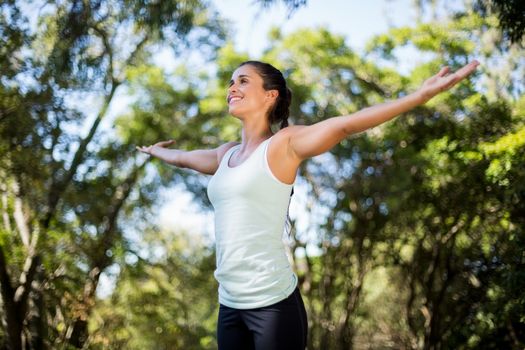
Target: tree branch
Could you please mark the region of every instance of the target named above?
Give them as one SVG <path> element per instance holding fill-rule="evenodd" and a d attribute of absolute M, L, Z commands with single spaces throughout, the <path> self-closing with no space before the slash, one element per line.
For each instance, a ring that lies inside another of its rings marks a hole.
<path fill-rule="evenodd" d="M 7 187 L 5 183 L 2 183 L 0 189 L 2 193 L 1 204 L 2 202 L 2 214 L 3 222 L 5 230 L 9 233 L 12 231 L 10 217 L 9 218 L 8 207 L 8 202 Z"/>
<path fill-rule="evenodd" d="M 52 184 L 48 199 L 48 203 L 42 225 L 43 228 L 48 228 L 59 200 L 74 176 L 79 166 L 83 161 L 87 147 L 93 138 L 97 130 L 99 125 L 106 113 L 111 102 L 118 84 L 116 83 L 112 85 L 110 93 L 105 98 L 103 106 L 92 125 L 88 134 L 81 142 L 76 152 L 71 165 L 63 180 L 54 181 Z"/>
<path fill-rule="evenodd" d="M 30 244 L 30 239 L 31 235 L 30 233 L 30 229 L 23 211 L 23 202 L 20 193 L 20 188 L 19 183 L 15 180 L 12 186 L 15 199 L 14 206 L 14 211 L 13 215 L 19 232 L 23 243 L 26 248 L 28 248 Z"/>
<path fill-rule="evenodd" d="M 64 178 L 60 180 L 53 181 L 48 199 L 48 203 L 42 224 L 42 228 L 47 228 L 54 213 L 56 207 L 63 193 L 69 185 L 79 166 L 83 161 L 87 147 L 93 138 L 102 120 L 106 114 L 110 104 L 114 96 L 116 90 L 122 83 L 124 79 L 118 79 L 114 76 L 113 57 L 113 52 L 106 35 L 100 28 L 93 27 L 101 36 L 105 46 L 105 50 L 109 57 L 110 62 L 107 73 L 110 77 L 112 84 L 109 94 L 105 97 L 103 105 L 91 127 L 86 137 L 82 139 L 72 161 L 71 165 Z M 138 54 L 149 39 L 148 35 L 146 35 L 138 44 L 125 62 L 124 66 L 131 65 Z"/>
<path fill-rule="evenodd" d="M 34 246 L 33 248 L 32 246 L 26 259 L 24 264 L 24 268 L 19 281 L 19 285 L 16 290 L 14 297 L 14 300 L 17 304 L 19 308 L 19 313 L 25 317 L 28 307 L 28 299 L 31 289 L 31 283 L 33 282 L 35 274 L 40 263 L 40 258 L 35 252 Z M 34 238 L 33 242 L 37 240 Z M 38 235 L 37 233 L 34 235 Z"/>
<path fill-rule="evenodd" d="M 13 299 L 14 291 L 9 274 L 7 269 L 7 265 L 4 253 L 4 249 L 3 245 L 0 245 L 0 282 L 2 298 L 5 306 L 9 301 Z"/>

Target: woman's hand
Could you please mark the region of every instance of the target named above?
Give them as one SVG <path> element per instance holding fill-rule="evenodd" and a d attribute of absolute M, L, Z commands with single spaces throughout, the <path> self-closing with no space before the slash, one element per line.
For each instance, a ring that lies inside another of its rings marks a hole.
<path fill-rule="evenodd" d="M 136 149 L 141 152 L 154 156 L 156 155 L 153 153 L 155 149 L 164 148 L 166 148 L 174 143 L 174 140 L 171 140 L 167 141 L 162 141 L 150 146 L 137 146 Z"/>
<path fill-rule="evenodd" d="M 474 61 L 466 65 L 455 72 L 451 74 L 449 67 L 445 67 L 441 69 L 439 73 L 432 77 L 426 80 L 421 87 L 418 92 L 420 93 L 422 99 L 422 103 L 426 102 L 436 95 L 451 88 L 459 82 L 468 76 L 473 73 L 479 64 L 475 59 Z"/>

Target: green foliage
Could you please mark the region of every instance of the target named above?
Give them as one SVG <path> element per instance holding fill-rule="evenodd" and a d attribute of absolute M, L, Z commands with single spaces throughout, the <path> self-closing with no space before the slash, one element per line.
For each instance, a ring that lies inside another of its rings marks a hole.
<path fill-rule="evenodd" d="M 203 2 L 86 2 L 47 3 L 34 29 L 18 2 L 2 3 L 0 21 L 2 79 L 0 85 L 0 187 L 2 218 L 0 233 L 0 267 L 15 289 L 23 273 L 31 278 L 31 288 L 20 332 L 31 348 L 61 348 L 128 349 L 170 348 L 201 349 L 216 348 L 215 329 L 217 306 L 213 253 L 181 232 L 165 232 L 155 226 L 159 194 L 167 187 L 179 182 L 195 194 L 195 201 L 209 209 L 203 176 L 138 157 L 133 147 L 173 138 L 177 149 L 213 148 L 227 141 L 238 140 L 241 124 L 226 114 L 226 87 L 234 69 L 248 57 L 225 42 L 221 22 Z M 524 257 L 525 237 L 525 109 L 522 48 L 502 44 L 496 16 L 482 17 L 468 11 L 444 20 L 395 29 L 374 38 L 363 56 L 346 45 L 345 39 L 322 28 L 304 29 L 285 35 L 275 28 L 270 35 L 271 43 L 263 58 L 282 69 L 293 91 L 292 124 L 310 124 L 338 115 L 346 114 L 411 92 L 444 64 L 454 68 L 475 57 L 482 61 L 481 74 L 394 121 L 341 142 L 328 153 L 301 165 L 299 179 L 324 215 L 319 224 L 295 233 L 296 268 L 309 315 L 309 349 L 386 348 L 522 348 L 525 341 Z M 216 63 L 212 70 L 192 71 L 183 63 L 172 73 L 152 64 L 151 54 L 166 44 L 179 53 L 196 46 Z M 2 278 L 2 313 L 6 326 L 0 332 L 0 341 L 14 343 L 8 283 Z M 117 92 L 126 96 L 130 107 L 99 131 Z M 115 290 L 107 299 L 95 298 L 102 273 L 114 272 Z M 407 51 L 425 58 L 403 75 L 395 67 Z M 314 246 L 319 254 L 300 257 L 299 252 Z M 38 269 L 28 270 L 32 257 L 38 257 Z"/>
<path fill-rule="evenodd" d="M 282 2 L 288 9 L 288 16 L 291 16 L 294 12 L 307 4 L 307 0 L 284 0 L 280 1 L 272 0 L 256 0 L 256 3 L 259 3 L 263 8 L 266 7 L 266 8 L 276 4 L 277 3 Z"/>
<path fill-rule="evenodd" d="M 522 287 L 518 280 L 523 261 L 513 242 L 522 242 L 522 220 L 518 214 L 523 202 L 523 111 L 511 96 L 523 90 L 523 82 L 510 80 L 512 95 L 505 95 L 496 90 L 477 91 L 475 78 L 391 123 L 343 142 L 322 158 L 301 168 L 316 201 L 328 209 L 324 223 L 314 229 L 318 235 L 311 241 L 301 232 L 297 232 L 296 249 L 315 244 L 323 254 L 297 261 L 310 318 L 310 348 L 346 348 L 363 344 L 374 347 L 417 348 L 474 348 L 484 344 L 489 348 L 508 347 L 523 343 L 522 298 L 516 292 Z M 295 93 L 293 119 L 296 124 L 310 124 L 334 115 L 346 114 L 374 103 L 412 91 L 444 64 L 455 68 L 481 52 L 479 44 L 491 27 L 491 18 L 483 19 L 475 15 L 464 16 L 438 23 L 422 23 L 414 28 L 399 28 L 372 40 L 368 58 L 361 58 L 345 45 L 343 40 L 324 30 L 302 30 L 285 37 L 273 30 L 271 48 L 262 59 L 281 63 Z M 377 66 L 371 58 L 394 59 L 406 46 L 417 52 L 430 52 L 427 62 L 414 67 L 406 77 L 391 70 Z M 493 54 L 503 61 L 517 62 L 513 51 L 485 51 L 488 72 Z M 392 319 L 377 311 L 376 300 L 384 300 L 385 315 L 400 315 Z M 385 282 L 379 271 L 386 271 L 396 277 Z M 496 305 L 508 311 L 501 318 L 495 310 Z M 493 294 L 493 290 L 508 290 L 513 292 Z M 502 287 L 502 273 L 507 280 Z"/>
<path fill-rule="evenodd" d="M 99 304 L 93 317 L 91 327 L 90 348 L 97 349 L 212 349 L 216 348 L 215 325 L 218 310 L 216 282 L 213 278 L 215 257 L 207 248 L 193 244 L 194 238 L 183 232 L 168 232 L 154 233 L 146 234 L 147 250 L 156 257 L 146 260 L 140 259 L 135 263 L 127 266 L 119 273 L 119 280 L 113 295 Z"/>
<path fill-rule="evenodd" d="M 481 14 L 484 15 L 488 13 L 492 13 L 497 15 L 499 22 L 499 26 L 507 39 L 515 43 L 520 43 L 523 39 L 525 35 L 525 24 L 523 20 L 525 13 L 525 6 L 523 2 L 518 0 L 494 0 L 490 1 L 484 0 L 478 0 L 476 3 L 476 7 Z"/>
<path fill-rule="evenodd" d="M 464 2 L 467 11 L 472 11 L 482 17 L 493 16 L 495 20 L 492 26 L 497 29 L 504 35 L 505 43 L 516 44 L 522 44 L 525 33 L 525 24 L 523 20 L 525 13 L 525 4 L 519 0 L 478 0 L 471 2 Z M 435 0 L 419 0 L 414 2 L 417 8 L 424 11 L 429 10 L 436 11 L 440 6 L 447 6 L 448 2 Z M 452 16 L 462 16 L 464 8 L 455 12 Z M 449 9 L 445 7 L 449 12 Z"/>
<path fill-rule="evenodd" d="M 82 348 L 88 338 L 87 326 L 96 300 L 96 292 L 101 274 L 121 260 L 130 249 L 129 228 L 135 220 L 137 231 L 151 225 L 151 219 L 143 220 L 163 186 L 162 181 L 145 177 L 148 163 L 135 152 L 136 136 L 148 128 L 137 126 L 118 136 L 112 132 L 110 119 L 102 131 L 99 127 L 108 119 L 109 110 L 116 94 L 127 89 L 149 93 L 156 112 L 139 101 L 133 111 L 146 117 L 136 119 L 146 125 L 175 104 L 196 107 L 196 98 L 189 89 L 174 87 L 163 95 L 152 93 L 169 87 L 153 69 L 142 73 L 154 79 L 140 81 L 140 67 L 150 67 L 150 56 L 161 46 L 178 53 L 197 47 L 211 58 L 224 38 L 224 31 L 215 13 L 203 1 L 191 0 L 158 4 L 125 1 L 5 2 L 0 5 L 1 66 L 0 93 L 0 172 L 2 221 L 0 255 L 0 283 L 2 295 L 2 348 L 62 348 Z M 175 118 L 191 117 L 187 110 L 180 110 Z M 151 140 L 162 135 L 146 135 Z M 185 136 L 194 143 L 191 134 Z"/>

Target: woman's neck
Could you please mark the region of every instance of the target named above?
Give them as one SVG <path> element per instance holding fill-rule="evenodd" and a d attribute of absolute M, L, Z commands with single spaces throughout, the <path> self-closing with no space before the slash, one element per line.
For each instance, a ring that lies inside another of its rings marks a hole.
<path fill-rule="evenodd" d="M 273 135 L 273 133 L 268 126 L 265 128 L 259 128 L 255 129 L 255 128 L 251 129 L 246 127 L 246 125 L 242 128 L 241 139 L 242 137 L 241 146 L 241 153 L 245 150 L 250 150 L 258 146 L 260 143 L 269 138 Z"/>

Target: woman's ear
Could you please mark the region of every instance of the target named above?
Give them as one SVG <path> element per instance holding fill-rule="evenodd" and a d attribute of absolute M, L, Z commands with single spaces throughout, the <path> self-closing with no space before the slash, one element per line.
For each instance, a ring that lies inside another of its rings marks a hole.
<path fill-rule="evenodd" d="M 279 94 L 278 90 L 267 90 L 266 92 L 266 96 L 267 98 L 272 100 L 272 101 L 276 99 L 277 98 Z"/>

